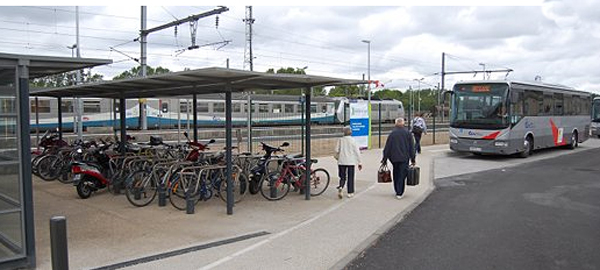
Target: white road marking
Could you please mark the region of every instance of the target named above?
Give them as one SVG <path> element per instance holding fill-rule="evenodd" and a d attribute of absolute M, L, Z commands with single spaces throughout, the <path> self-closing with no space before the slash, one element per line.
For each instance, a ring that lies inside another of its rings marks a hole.
<path fill-rule="evenodd" d="M 246 253 L 256 249 L 263 245 L 283 236 L 291 232 L 307 225 L 324 216 L 325 216 L 343 206 L 351 200 L 344 200 L 343 202 L 327 210 L 316 216 L 298 224 L 285 230 L 278 233 L 274 234 L 263 240 L 255 244 L 245 248 L 228 256 L 222 258 L 218 260 L 199 269 L 200 270 L 206 270 L 211 269 L 231 260 Z M 377 186 L 376 182 L 370 186 L 363 192 L 358 193 L 355 198 L 359 197 L 366 193 L 370 190 Z"/>

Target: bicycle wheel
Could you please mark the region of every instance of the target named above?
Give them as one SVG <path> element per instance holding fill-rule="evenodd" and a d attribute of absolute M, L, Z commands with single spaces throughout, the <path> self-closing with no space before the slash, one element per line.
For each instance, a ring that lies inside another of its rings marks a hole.
<path fill-rule="evenodd" d="M 133 205 L 138 207 L 142 207 L 148 205 L 153 201 L 156 196 L 157 192 L 157 186 L 150 172 L 143 170 L 139 170 L 130 175 L 127 180 L 127 184 L 125 192 L 127 198 L 129 202 Z"/>
<path fill-rule="evenodd" d="M 260 192 L 262 196 L 268 200 L 274 201 L 279 200 L 285 197 L 289 193 L 290 187 L 290 183 L 284 179 L 280 179 L 280 172 L 271 172 L 266 177 L 261 180 L 260 187 Z"/>
<path fill-rule="evenodd" d="M 43 180 L 47 181 L 51 181 L 55 180 L 58 176 L 58 170 L 52 167 L 55 162 L 59 159 L 59 157 L 55 155 L 49 155 L 42 158 L 38 161 L 38 165 L 37 167 L 39 175 L 39 177 Z"/>
<path fill-rule="evenodd" d="M 328 172 L 324 169 L 323 168 L 320 168 L 316 169 L 311 172 L 310 183 L 310 192 L 311 196 L 317 196 L 322 194 L 328 187 L 330 180 L 330 176 Z"/>
<path fill-rule="evenodd" d="M 240 172 L 240 170 L 234 169 L 232 175 L 232 184 L 233 182 L 232 191 L 234 199 L 234 203 L 240 202 L 248 191 L 248 180 L 245 174 Z M 223 176 L 219 189 L 219 196 L 223 202 L 227 202 L 227 182 Z"/>
<path fill-rule="evenodd" d="M 173 175 L 173 177 L 171 180 L 171 186 L 169 194 L 169 200 L 172 205 L 177 209 L 182 210 L 186 210 L 187 205 L 186 198 L 186 193 L 190 192 L 190 195 L 194 201 L 198 200 L 200 196 L 194 196 L 198 194 L 192 194 L 199 189 L 195 189 L 196 183 L 195 175 L 187 174 L 182 174 L 178 173 Z"/>

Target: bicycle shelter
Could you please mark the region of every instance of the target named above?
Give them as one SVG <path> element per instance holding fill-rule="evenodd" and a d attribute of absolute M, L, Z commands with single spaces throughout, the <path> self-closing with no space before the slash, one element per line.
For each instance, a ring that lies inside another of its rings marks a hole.
<path fill-rule="evenodd" d="M 198 140 L 196 95 L 202 94 L 225 93 L 225 128 L 227 176 L 228 185 L 227 196 L 227 214 L 233 214 L 233 196 L 231 188 L 232 152 L 232 93 L 256 90 L 271 90 L 295 88 L 305 89 L 305 141 L 306 165 L 308 171 L 311 166 L 310 144 L 311 102 L 310 87 L 361 84 L 367 83 L 362 80 L 354 80 L 320 76 L 291 74 L 277 74 L 213 67 L 206 68 L 114 81 L 109 81 L 56 88 L 32 90 L 30 95 L 60 98 L 84 97 L 107 98 L 119 99 L 120 127 L 120 139 L 124 142 L 127 136 L 126 125 L 126 100 L 134 98 L 171 97 L 193 95 L 193 125 L 194 141 Z M 310 200 L 310 190 L 306 190 L 305 195 L 306 200 Z"/>

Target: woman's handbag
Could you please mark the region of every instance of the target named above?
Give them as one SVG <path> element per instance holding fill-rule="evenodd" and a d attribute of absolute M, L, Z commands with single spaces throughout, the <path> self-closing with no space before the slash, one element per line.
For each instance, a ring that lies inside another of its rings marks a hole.
<path fill-rule="evenodd" d="M 390 170 L 388 169 L 387 162 L 386 163 L 382 163 L 378 171 L 378 183 L 387 183 L 392 182 L 392 179 Z"/>

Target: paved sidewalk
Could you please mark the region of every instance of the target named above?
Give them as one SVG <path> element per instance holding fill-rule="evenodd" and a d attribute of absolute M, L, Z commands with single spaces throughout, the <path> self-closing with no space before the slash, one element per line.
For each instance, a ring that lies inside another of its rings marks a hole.
<path fill-rule="evenodd" d="M 356 197 L 338 199 L 336 187 L 338 182 L 336 161 L 331 157 L 320 158 L 315 168 L 324 167 L 331 173 L 331 183 L 325 193 L 308 201 L 296 193 L 291 193 L 281 201 L 267 201 L 259 195 L 247 195 L 242 202 L 235 206 L 233 215 L 225 215 L 225 204 L 216 198 L 197 205 L 195 214 L 188 215 L 169 206 L 161 208 L 154 204 L 141 208 L 131 206 L 124 196 L 117 196 L 103 192 L 95 193 L 90 199 L 82 200 L 77 197 L 74 187 L 56 182 L 46 182 L 34 179 L 35 194 L 36 242 L 38 269 L 51 269 L 48 228 L 48 218 L 54 215 L 66 215 L 68 225 L 70 269 L 287 269 L 340 269 L 379 236 L 425 199 L 432 189 L 433 157 L 434 152 L 428 149 L 440 149 L 446 145 L 423 147 L 423 154 L 417 157 L 417 165 L 421 167 L 421 184 L 416 187 L 408 187 L 402 200 L 397 200 L 391 183 L 381 184 L 375 183 L 381 157 L 381 149 L 363 151 L 363 170 L 356 173 Z"/>
<path fill-rule="evenodd" d="M 404 197 L 400 200 L 396 199 L 392 184 L 376 184 L 376 177 L 382 150 L 363 151 L 364 169 L 356 174 L 357 192 L 353 198 L 345 197 L 327 208 L 314 205 L 313 215 L 299 223 L 282 226 L 280 230 L 254 240 L 221 247 L 217 250 L 207 251 L 212 255 L 206 256 L 206 251 L 194 252 L 132 267 L 127 269 L 288 269 L 341 269 L 353 259 L 356 255 L 425 199 L 432 189 L 431 173 L 433 168 L 430 155 L 425 147 L 422 155 L 417 157 L 417 165 L 421 167 L 421 184 L 416 187 L 407 187 Z M 331 187 L 335 187 L 338 181 L 335 160 L 331 158 L 321 158 L 316 167 L 325 167 L 332 175 Z M 299 201 L 299 204 L 313 204 L 313 202 Z M 326 196 L 335 196 L 335 192 L 329 192 Z"/>

